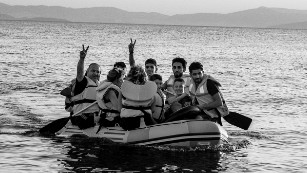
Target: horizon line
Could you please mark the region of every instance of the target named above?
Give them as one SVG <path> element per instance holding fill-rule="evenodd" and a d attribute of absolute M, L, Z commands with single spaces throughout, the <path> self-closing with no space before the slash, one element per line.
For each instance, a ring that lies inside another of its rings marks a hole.
<path fill-rule="evenodd" d="M 264 8 L 271 9 L 279 9 L 292 10 L 303 11 L 307 11 L 307 8 L 306 10 L 298 9 L 284 8 L 276 7 L 260 6 L 253 8 L 248 8 L 241 10 L 239 10 L 231 12 L 224 13 L 212 12 L 204 12 L 186 13 L 166 14 L 160 12 L 150 11 L 152 12 L 138 11 L 131 11 L 123 9 L 118 7 L 108 6 L 104 6 L 88 7 L 80 8 L 63 6 L 53 5 L 11 5 L 4 3 L 0 1 L 0 3 L 10 6 L 16 6 L 33 7 L 37 7 L 41 6 L 48 7 L 58 7 L 72 9 L 83 9 L 100 8 L 113 8 L 128 12 L 135 13 L 156 13 L 168 16 L 182 15 L 197 14 L 229 14 L 239 12 L 246 11 L 254 9 Z"/>

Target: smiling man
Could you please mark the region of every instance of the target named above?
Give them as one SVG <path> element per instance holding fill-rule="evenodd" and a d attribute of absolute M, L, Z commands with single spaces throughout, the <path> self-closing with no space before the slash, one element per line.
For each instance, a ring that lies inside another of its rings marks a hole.
<path fill-rule="evenodd" d="M 196 105 L 202 109 L 215 121 L 222 125 L 221 121 L 221 117 L 228 115 L 229 113 L 227 106 L 218 87 L 222 85 L 212 77 L 209 75 L 204 74 L 203 67 L 201 63 L 197 62 L 193 62 L 189 67 L 189 70 L 191 78 L 191 83 L 189 87 L 189 92 L 192 98 L 193 105 Z"/>
<path fill-rule="evenodd" d="M 72 109 L 72 113 L 75 113 L 85 108 L 91 104 L 96 101 L 96 94 L 97 94 L 96 90 L 100 78 L 101 70 L 99 64 L 95 63 L 90 64 L 88 68 L 84 74 L 84 62 L 89 46 L 85 49 L 83 44 L 83 49 L 80 53 L 80 58 L 77 65 L 77 75 L 76 79 L 72 85 L 71 96 L 72 94 L 71 100 L 70 98 Z M 88 108 L 83 111 L 81 116 L 77 116 L 76 118 L 72 119 L 72 123 L 79 126 L 82 129 L 94 126 L 94 115 L 97 115 L 99 111 L 99 106 L 96 104 Z"/>

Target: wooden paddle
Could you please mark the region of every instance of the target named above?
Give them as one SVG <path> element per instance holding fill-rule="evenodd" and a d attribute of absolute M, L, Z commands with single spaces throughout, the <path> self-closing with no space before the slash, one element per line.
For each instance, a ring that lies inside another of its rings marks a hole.
<path fill-rule="evenodd" d="M 60 130 L 66 125 L 70 118 L 71 117 L 75 116 L 81 113 L 92 106 L 98 103 L 97 102 L 96 100 L 95 102 L 94 102 L 83 109 L 81 110 L 69 117 L 63 118 L 58 119 L 48 124 L 39 130 L 40 133 L 43 134 L 53 134 Z"/>
<path fill-rule="evenodd" d="M 245 130 L 249 130 L 248 129 L 252 121 L 252 119 L 236 112 L 229 112 L 229 114 L 223 117 L 226 122 L 228 122 L 228 123 Z M 173 95 L 175 95 L 175 94 L 169 91 L 166 90 L 164 91 Z M 208 114 L 208 112 L 204 110 L 204 112 Z M 204 102 L 201 98 L 200 100 Z"/>

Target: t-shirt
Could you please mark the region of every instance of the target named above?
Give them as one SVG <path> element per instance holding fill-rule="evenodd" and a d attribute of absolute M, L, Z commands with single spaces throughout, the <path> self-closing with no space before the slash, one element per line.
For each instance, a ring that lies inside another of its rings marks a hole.
<path fill-rule="evenodd" d="M 207 89 L 209 94 L 213 96 L 215 94 L 219 92 L 219 91 L 214 81 L 209 79 L 207 81 Z"/>
<path fill-rule="evenodd" d="M 83 77 L 82 81 L 79 82 L 76 78 L 76 82 L 75 86 L 73 94 L 74 92 L 74 95 L 77 95 L 83 92 L 87 85 L 87 81 L 88 82 L 86 78 L 87 77 Z"/>

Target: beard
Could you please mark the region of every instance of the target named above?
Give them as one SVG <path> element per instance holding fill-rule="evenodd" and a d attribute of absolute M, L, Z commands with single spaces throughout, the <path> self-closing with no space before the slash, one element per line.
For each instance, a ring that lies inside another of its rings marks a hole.
<path fill-rule="evenodd" d="M 202 78 L 195 78 L 194 81 L 196 84 L 200 84 L 202 82 Z"/>
<path fill-rule="evenodd" d="M 175 78 L 181 78 L 183 75 L 183 73 L 177 72 L 175 72 L 174 75 Z"/>

